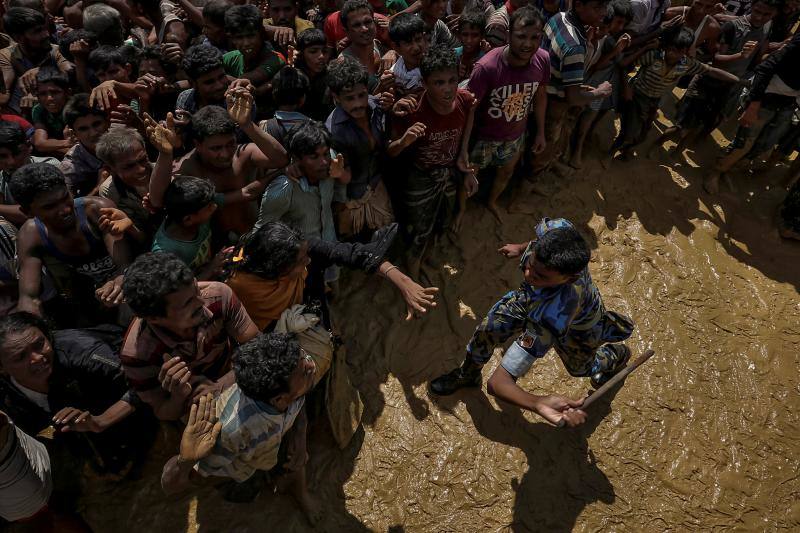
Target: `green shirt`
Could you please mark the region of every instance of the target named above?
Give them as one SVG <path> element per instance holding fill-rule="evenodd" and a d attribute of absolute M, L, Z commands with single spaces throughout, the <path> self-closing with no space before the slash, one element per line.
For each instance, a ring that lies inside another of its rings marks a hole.
<path fill-rule="evenodd" d="M 44 127 L 49 139 L 63 139 L 64 137 L 63 133 L 65 126 L 62 116 L 58 114 L 53 114 L 47 111 L 42 105 L 37 103 L 32 109 L 31 114 L 32 121 L 35 127 L 38 124 L 46 126 Z"/>
<path fill-rule="evenodd" d="M 223 55 L 223 61 L 225 72 L 229 75 L 239 78 L 244 74 L 245 70 L 244 58 L 242 53 L 236 49 Z M 258 68 L 264 72 L 270 79 L 284 66 L 285 60 L 282 55 L 274 51 L 270 50 L 267 58 Z"/>
<path fill-rule="evenodd" d="M 164 223 L 162 223 L 155 235 L 151 250 L 154 252 L 169 252 L 174 254 L 194 271 L 198 270 L 211 260 L 211 227 L 210 223 L 205 223 L 199 226 L 196 238 L 190 241 L 186 241 L 175 239 L 167 235 Z"/>

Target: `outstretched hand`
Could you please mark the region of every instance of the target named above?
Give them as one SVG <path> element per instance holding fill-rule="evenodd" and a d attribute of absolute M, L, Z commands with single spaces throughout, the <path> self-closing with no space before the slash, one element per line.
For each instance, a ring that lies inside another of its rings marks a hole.
<path fill-rule="evenodd" d="M 211 394 L 200 397 L 199 402 L 191 405 L 188 422 L 181 438 L 179 456 L 181 460 L 187 463 L 195 463 L 210 454 L 218 438 L 222 425 L 218 420 L 216 414 L 216 400 Z"/>
<path fill-rule="evenodd" d="M 407 279 L 401 284 L 400 289 L 407 306 L 407 315 L 405 320 L 409 321 L 414 318 L 416 313 L 425 314 L 428 308 L 436 307 L 435 296 L 439 289 L 438 287 L 426 287 L 424 288 L 408 276 Z"/>
<path fill-rule="evenodd" d="M 236 124 L 241 127 L 249 124 L 252 120 L 253 98 L 252 94 L 246 88 L 234 88 L 227 91 L 225 96 L 229 115 Z"/>
<path fill-rule="evenodd" d="M 122 238 L 127 230 L 133 226 L 133 222 L 121 209 L 107 207 L 99 210 L 100 215 L 98 219 L 98 225 L 101 231 L 109 234 L 117 240 Z"/>
<path fill-rule="evenodd" d="M 146 134 L 149 141 L 160 153 L 170 154 L 181 145 L 181 138 L 176 129 L 174 116 L 171 112 L 167 114 L 166 121 L 159 123 L 154 120 L 149 114 L 144 113 L 144 122 Z"/>

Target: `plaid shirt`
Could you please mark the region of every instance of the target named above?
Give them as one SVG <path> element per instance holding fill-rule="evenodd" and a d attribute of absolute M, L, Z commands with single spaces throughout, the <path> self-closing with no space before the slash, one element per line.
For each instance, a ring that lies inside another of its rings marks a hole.
<path fill-rule="evenodd" d="M 122 346 L 120 358 L 127 378 L 132 389 L 139 393 L 142 399 L 148 403 L 151 393 L 161 391 L 158 375 L 166 354 L 179 357 L 188 364 L 193 376 L 204 376 L 215 381 L 227 373 L 230 367 L 234 341 L 243 340 L 247 331 L 255 326 L 233 291 L 226 284 L 215 282 L 199 282 L 200 297 L 205 303 L 203 310 L 205 321 L 197 330 L 195 338 L 189 341 L 178 339 L 169 331 L 139 318 L 134 319 L 127 332 Z"/>
<path fill-rule="evenodd" d="M 277 465 L 280 445 L 283 438 L 293 425 L 304 404 L 304 396 L 296 400 L 284 412 L 280 412 L 270 405 L 247 396 L 235 384 L 222 392 L 217 405 L 217 416 L 223 426 L 212 453 L 195 465 L 196 471 L 205 476 L 218 476 L 231 478 L 239 482 L 247 480 L 258 470 L 268 471 Z"/>

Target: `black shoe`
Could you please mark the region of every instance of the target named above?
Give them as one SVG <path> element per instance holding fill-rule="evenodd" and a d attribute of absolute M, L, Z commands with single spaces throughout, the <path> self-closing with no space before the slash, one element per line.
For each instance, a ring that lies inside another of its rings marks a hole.
<path fill-rule="evenodd" d="M 397 223 L 392 223 L 375 231 L 369 244 L 359 246 L 355 254 L 357 261 L 361 262 L 364 270 L 369 273 L 373 273 L 383 261 L 385 255 L 391 246 L 397 234 L 399 227 Z"/>
<path fill-rule="evenodd" d="M 612 362 L 610 369 L 602 372 L 597 373 L 591 377 L 591 385 L 596 389 L 606 383 L 615 375 L 625 368 L 631 356 L 630 350 L 623 344 L 617 344 L 609 346 L 613 349 L 613 355 L 611 356 Z"/>
<path fill-rule="evenodd" d="M 434 394 L 442 396 L 451 395 L 459 389 L 467 387 L 477 387 L 481 385 L 482 380 L 482 376 L 481 372 L 482 366 L 474 363 L 470 359 L 461 366 L 431 381 L 430 385 L 430 389 Z"/>

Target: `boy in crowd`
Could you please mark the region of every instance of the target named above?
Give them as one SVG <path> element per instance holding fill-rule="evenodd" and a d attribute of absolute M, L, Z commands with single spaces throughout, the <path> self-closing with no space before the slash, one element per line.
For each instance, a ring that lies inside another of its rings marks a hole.
<path fill-rule="evenodd" d="M 63 116 L 63 110 L 70 95 L 70 84 L 68 75 L 53 67 L 42 67 L 36 75 L 36 91 L 38 102 L 33 108 L 31 118 L 35 128 L 33 139 L 33 145 L 39 154 L 51 154 L 58 157 L 63 157 L 74 144 L 74 138 L 65 139 L 64 133 L 65 127 Z"/>
<path fill-rule="evenodd" d="M 507 0 L 490 15 L 485 26 L 486 38 L 493 48 L 505 46 L 509 42 L 510 22 L 510 17 L 516 10 L 529 4 L 529 2 L 522 0 Z"/>
<path fill-rule="evenodd" d="M 459 62 L 458 66 L 459 80 L 461 82 L 470 78 L 475 63 L 487 53 L 481 45 L 485 37 L 486 29 L 486 17 L 483 12 L 471 10 L 464 13 L 460 16 L 458 34 L 461 45 L 454 49 L 457 58 Z"/>
<path fill-rule="evenodd" d="M 52 157 L 31 156 L 32 149 L 31 144 L 21 126 L 17 122 L 0 121 L 0 216 L 17 226 L 23 224 L 27 218 L 12 195 L 9 186 L 11 177 L 17 170 L 30 163 L 45 163 L 58 166 L 60 162 Z"/>
<path fill-rule="evenodd" d="M 394 76 L 394 85 L 397 96 L 403 96 L 410 93 L 418 93 L 422 88 L 422 78 L 419 66 L 423 56 L 427 50 L 428 44 L 425 34 L 425 25 L 421 18 L 407 13 L 402 13 L 391 19 L 389 26 L 389 35 L 394 45 L 399 57 L 390 70 Z"/>
<path fill-rule="evenodd" d="M 149 250 L 153 238 L 161 222 L 161 217 L 148 211 L 143 204 L 149 189 L 150 176 L 153 168 L 148 158 L 144 141 L 138 131 L 124 127 L 115 127 L 106 132 L 97 143 L 96 152 L 109 175 L 99 186 L 99 196 L 110 200 L 134 223 L 126 233 L 137 243 L 138 251 Z"/>
<path fill-rule="evenodd" d="M 245 90 L 229 92 L 229 101 L 240 101 L 238 105 L 228 104 L 228 110 L 215 106 L 207 106 L 193 115 L 191 128 L 196 148 L 179 162 L 177 174 L 209 177 L 218 193 L 229 193 L 249 186 L 253 188 L 253 199 L 258 198 L 266 185 L 263 170 L 285 167 L 287 162 L 286 151 L 276 139 L 256 126 L 252 120 L 253 97 Z M 226 204 L 215 217 L 215 232 L 226 237 L 229 232 L 236 234 L 234 241 L 251 229 L 256 219 L 255 204 L 230 203 L 233 198 L 227 198 Z M 236 137 L 237 125 L 253 142 L 239 146 Z"/>
<path fill-rule="evenodd" d="M 233 5 L 226 0 L 211 0 L 202 7 L 202 31 L 204 38 L 200 44 L 209 45 L 215 47 L 223 54 L 229 51 L 229 47 L 225 30 L 225 13 Z"/>
<path fill-rule="evenodd" d="M 35 78 L 39 68 L 48 65 L 66 72 L 72 68 L 69 62 L 61 53 L 57 45 L 52 44 L 44 15 L 38 11 L 23 7 L 11 7 L 3 17 L 4 29 L 16 43 L 0 51 L 0 71 L 3 77 L 4 91 L 0 92 L 0 105 L 4 105 L 18 115 L 21 111 L 21 101 L 24 95 L 34 95 Z"/>
<path fill-rule="evenodd" d="M 707 65 L 687 56 L 694 37 L 691 31 L 682 27 L 676 32 L 666 35 L 662 47 L 652 50 L 647 50 L 639 57 L 637 53 L 625 62 L 635 59 L 639 69 L 629 84 L 625 78 L 623 94 L 627 101 L 622 117 L 620 133 L 612 145 L 609 156 L 613 156 L 616 150 L 621 151 L 621 160 L 627 160 L 630 156 L 633 148 L 644 140 L 651 127 L 651 121 L 658 108 L 662 95 L 676 85 L 681 77 L 704 73 L 713 78 L 736 84 L 741 80 L 733 74 Z"/>
<path fill-rule="evenodd" d="M 332 206 L 333 201 L 343 201 L 342 193 L 337 194 L 334 177 L 338 177 L 342 170 L 341 162 L 333 163 L 330 156 L 331 146 L 331 136 L 320 122 L 308 121 L 295 126 L 286 137 L 287 150 L 300 175 L 299 179 L 293 179 L 283 175 L 271 181 L 264 192 L 257 221 L 254 227 L 259 228 L 268 222 L 279 220 L 298 228 L 308 238 L 320 238 L 327 241 L 336 241 L 336 230 L 333 217 Z"/>
<path fill-rule="evenodd" d="M 607 7 L 609 0 L 574 0 L 569 12 L 559 12 L 550 18 L 545 29 L 545 38 L 542 46 L 549 50 L 550 68 L 550 80 L 547 90 L 548 99 L 547 112 L 543 125 L 543 131 L 547 144 L 534 158 L 532 169 L 533 174 L 537 175 L 551 166 L 561 155 L 565 148 L 575 122 L 582 109 L 597 98 L 605 98 L 611 95 L 612 85 L 605 81 L 595 88 L 585 85 L 585 62 L 587 51 L 587 41 L 586 28 L 598 27 L 608 12 Z"/>
<path fill-rule="evenodd" d="M 42 286 L 42 266 L 46 268 L 60 296 L 49 303 L 47 310 L 60 326 L 104 323 L 109 321 L 108 309 L 104 310 L 98 303 L 106 307 L 115 307 L 122 302 L 122 273 L 131 260 L 130 251 L 125 240 L 101 230 L 102 219 L 114 205 L 108 200 L 93 196 L 73 199 L 63 175 L 56 167 L 43 163 L 33 163 L 20 169 L 11 177 L 10 190 L 25 215 L 31 217 L 21 227 L 17 237 L 17 246 L 19 262 L 19 310 L 43 316 L 46 310 L 41 298 Z"/>
<path fill-rule="evenodd" d="M 722 119 L 733 111 L 730 104 L 734 101 L 736 85 L 712 77 L 706 74 L 700 74 L 693 79 L 688 89 L 678 105 L 678 112 L 675 125 L 667 129 L 654 144 L 655 148 L 671 137 L 677 137 L 678 143 L 673 149 L 673 153 L 681 154 L 685 148 L 695 141 L 708 135 L 719 124 Z M 719 48 L 714 58 L 713 65 L 718 68 L 741 78 L 752 68 L 767 51 L 769 24 L 777 12 L 780 2 L 776 0 L 757 0 L 752 6 L 750 14 L 735 18 L 724 23 L 719 38 Z"/>
<path fill-rule="evenodd" d="M 176 110 L 191 114 L 208 105 L 225 105 L 225 93 L 230 83 L 224 67 L 222 52 L 210 45 L 201 44 L 190 47 L 187 51 L 182 62 L 182 67 L 188 78 L 192 87 L 181 92 L 178 96 L 176 104 Z"/>
<path fill-rule="evenodd" d="M 186 414 L 191 400 L 212 393 L 218 394 L 226 386 L 233 384 L 234 377 L 230 369 L 234 343 L 243 344 L 257 335 L 258 330 L 230 288 L 219 282 L 198 282 L 184 262 L 170 253 L 148 253 L 138 257 L 126 272 L 123 287 L 125 300 L 136 316 L 127 331 L 121 350 L 120 357 L 128 382 L 141 399 L 151 406 L 157 418 L 164 420 L 177 420 Z"/>
<path fill-rule="evenodd" d="M 305 115 L 315 120 L 324 121 L 334 108 L 333 100 L 328 89 L 326 78 L 327 66 L 330 59 L 330 52 L 323 32 L 317 29 L 310 29 L 298 35 L 296 44 L 298 56 L 293 65 L 308 77 L 310 84 L 309 91 L 301 110 Z"/>
<path fill-rule="evenodd" d="M 365 68 L 353 58 L 346 57 L 331 64 L 328 69 L 328 83 L 337 106 L 327 119 L 326 126 L 333 140 L 333 149 L 343 155 L 345 164 L 349 166 L 350 178 L 347 184 L 346 201 L 338 213 L 338 234 L 344 239 L 355 239 L 365 232 L 369 233 L 392 222 L 394 215 L 382 172 L 388 138 L 386 130 L 386 118 L 378 97 L 368 94 L 368 74 Z"/>
<path fill-rule="evenodd" d="M 263 129 L 278 141 L 286 149 L 286 137 L 289 131 L 295 126 L 311 119 L 300 111 L 308 97 L 310 86 L 308 78 L 302 71 L 291 66 L 287 66 L 280 70 L 273 79 L 273 98 L 276 108 L 275 115 L 263 124 Z"/>
<path fill-rule="evenodd" d="M 575 401 L 556 395 L 536 396 L 521 389 L 515 382 L 527 373 L 535 361 L 545 356 L 552 346 L 569 372 L 574 377 L 590 377 L 594 386 L 599 387 L 625 366 L 630 356 L 628 348 L 620 342 L 629 337 L 634 326 L 630 319 L 617 313 L 606 311 L 601 296 L 588 271 L 590 252 L 587 243 L 568 220 L 544 218 L 535 228 L 536 239 L 526 243 L 505 245 L 500 251 L 508 258 L 521 257 L 520 264 L 524 279 L 519 289 L 511 291 L 495 304 L 477 328 L 468 345 L 466 358 L 461 366 L 431 382 L 431 389 L 435 394 L 448 395 L 463 387 L 480 386 L 482 368 L 490 358 L 495 347 L 517 335 L 487 384 L 488 392 L 509 403 L 537 413 L 552 424 L 564 423 L 571 427 L 585 422 L 586 414 L 578 409 L 583 401 Z"/>
<path fill-rule="evenodd" d="M 478 169 L 497 168 L 489 197 L 487 207 L 497 220 L 501 221 L 498 200 L 510 180 L 525 145 L 525 132 L 529 113 L 533 111 L 538 131 L 532 145 L 533 152 L 539 154 L 545 147 L 545 116 L 547 105 L 546 87 L 550 79 L 550 71 L 547 51 L 539 48 L 542 37 L 544 20 L 539 10 L 530 6 L 515 10 L 511 17 L 511 28 L 509 44 L 492 50 L 476 63 L 467 87 L 475 96 L 479 103 L 476 114 L 474 143 L 469 155 L 462 154 L 463 166 L 475 165 Z M 466 196 L 462 196 L 460 210 L 463 214 Z M 472 133 L 468 128 L 464 135 L 468 138 Z M 455 227 L 459 227 L 461 213 Z"/>
<path fill-rule="evenodd" d="M 406 178 L 403 201 L 405 226 L 413 244 L 407 252 L 410 259 L 409 272 L 412 278 L 418 278 L 421 260 L 436 233 L 449 226 L 454 216 L 459 177 L 464 174 L 464 189 L 471 193 L 478 187 L 474 173 L 459 156 L 468 150 L 468 137 L 464 135 L 474 116 L 474 98 L 466 90 L 458 89 L 457 60 L 451 48 L 436 45 L 423 58 L 420 66 L 425 90 L 417 110 L 392 122 L 393 140 L 386 151 L 390 157 L 396 157 L 402 152 L 409 152 L 405 160 L 410 160 L 412 167 Z"/>
<path fill-rule="evenodd" d="M 83 93 L 74 95 L 68 100 L 63 113 L 64 121 L 78 142 L 66 153 L 60 167 L 72 195 L 76 197 L 94 195 L 99 185 L 102 163 L 95 153 L 96 145 L 100 138 L 108 129 L 110 124 L 107 114 L 96 106 L 89 104 L 89 95 Z"/>
<path fill-rule="evenodd" d="M 225 18 L 225 28 L 229 41 L 234 49 L 224 55 L 223 60 L 226 73 L 236 78 L 246 78 L 254 85 L 257 97 L 265 97 L 262 102 L 266 104 L 265 109 L 269 107 L 270 80 L 286 62 L 283 56 L 275 52 L 265 39 L 261 13 L 255 5 L 242 5 L 233 7 L 226 11 Z"/>
<path fill-rule="evenodd" d="M 633 19 L 629 0 L 613 0 L 608 6 L 608 13 L 595 33 L 593 44 L 595 51 L 586 71 L 587 85 L 596 86 L 606 82 L 616 81 L 620 74 L 618 62 L 622 54 L 630 45 L 631 37 L 627 34 L 622 33 L 625 27 Z M 584 146 L 586 138 L 591 135 L 594 128 L 602 119 L 609 109 L 615 108 L 614 95 L 608 97 L 595 99 L 581 112 L 575 129 L 569 163 L 571 167 L 578 169 L 582 168 Z"/>
<path fill-rule="evenodd" d="M 201 397 L 198 404 L 192 405 L 188 424 L 181 441 L 180 453 L 165 464 L 162 476 L 162 486 L 168 495 L 192 486 L 199 476 L 234 480 L 224 495 L 230 501 L 253 501 L 264 486 L 266 473 L 284 479 L 309 521 L 314 524 L 321 519 L 320 510 L 314 503 L 306 487 L 305 466 L 307 461 L 305 395 L 313 388 L 316 365 L 310 356 L 306 354 L 293 334 L 269 333 L 260 335 L 240 347 L 233 359 L 234 384 L 225 390 L 217 400 L 210 396 Z"/>

